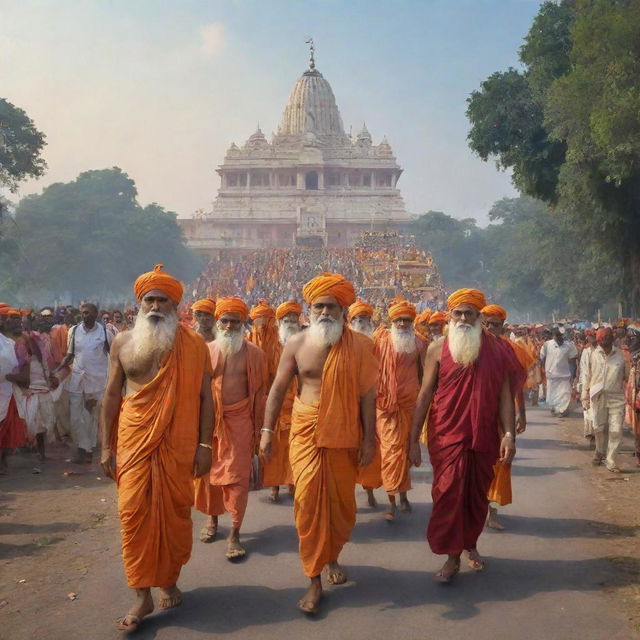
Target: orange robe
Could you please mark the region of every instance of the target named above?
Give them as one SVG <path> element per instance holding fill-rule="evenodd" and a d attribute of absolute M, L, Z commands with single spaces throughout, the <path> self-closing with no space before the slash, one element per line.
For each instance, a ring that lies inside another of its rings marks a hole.
<path fill-rule="evenodd" d="M 362 438 L 362 427 L 360 417 L 360 398 L 373 388 L 377 375 L 377 363 L 370 338 L 346 329 L 341 338 L 331 349 L 324 364 L 319 402 L 307 405 L 296 396 L 293 407 L 290 442 L 290 458 L 296 492 L 294 507 L 295 523 L 299 538 L 299 549 L 305 574 L 310 577 L 318 576 L 326 564 L 337 561 L 341 549 L 349 539 L 356 519 L 355 486 L 357 473 L 358 453 Z"/>
<path fill-rule="evenodd" d="M 212 388 L 216 415 L 212 441 L 213 462 L 209 475 L 195 480 L 195 508 L 208 515 L 217 516 L 227 511 L 231 514 L 233 527 L 240 527 L 246 510 L 253 455 L 257 440 L 257 431 L 262 427 L 266 399 L 264 384 L 266 364 L 263 351 L 248 341 L 244 341 L 247 362 L 248 396 L 241 401 L 231 404 L 222 404 L 222 382 L 224 374 L 225 358 L 214 340 L 207 344 L 213 369 Z"/>
<path fill-rule="evenodd" d="M 114 436 L 119 513 L 121 524 L 123 560 L 129 588 L 170 587 L 176 583 L 182 566 L 189 560 L 192 544 L 191 508 L 194 498 L 192 471 L 199 437 L 200 393 L 204 373 L 211 373 L 209 357 L 201 337 L 180 325 L 176 333 L 174 347 L 154 379 L 123 399 Z"/>
<path fill-rule="evenodd" d="M 494 502 L 502 506 L 511 504 L 512 500 L 511 469 L 511 463 L 505 464 L 498 461 L 493 465 L 494 477 L 487 495 L 489 501 Z M 523 383 L 523 387 L 526 381 L 529 368 L 535 363 L 536 359 L 533 353 L 523 345 L 510 340 L 505 336 L 500 337 L 512 350 L 522 370 L 523 374 L 520 379 Z M 516 406 L 519 404 L 518 395 L 522 387 L 513 391 L 515 398 Z"/>
<path fill-rule="evenodd" d="M 249 341 L 259 347 L 264 353 L 266 357 L 265 384 L 265 390 L 267 394 L 277 373 L 280 358 L 283 348 L 279 340 L 278 330 L 274 318 L 269 318 L 266 325 L 261 327 L 253 326 L 250 333 L 247 337 Z"/>
<path fill-rule="evenodd" d="M 427 345 L 416 337 L 416 352 L 412 354 L 403 353 L 399 354 L 394 349 L 390 332 L 378 336 L 375 342 L 375 349 L 380 365 L 376 402 L 377 410 L 376 431 L 380 443 L 381 459 L 381 478 L 386 492 L 393 494 L 408 491 L 411 487 L 408 455 L 411 424 L 420 387 L 418 358 L 421 362 Z"/>
<path fill-rule="evenodd" d="M 50 333 L 51 339 L 51 355 L 56 366 L 62 361 L 67 352 L 68 328 L 65 324 L 53 326 Z"/>
<path fill-rule="evenodd" d="M 289 443 L 292 413 L 294 401 L 297 394 L 297 380 L 295 377 L 286 393 L 275 429 L 275 435 L 272 441 L 272 456 L 268 463 L 264 463 L 263 470 L 263 486 L 268 487 L 293 484 L 293 480 L 289 455 Z"/>

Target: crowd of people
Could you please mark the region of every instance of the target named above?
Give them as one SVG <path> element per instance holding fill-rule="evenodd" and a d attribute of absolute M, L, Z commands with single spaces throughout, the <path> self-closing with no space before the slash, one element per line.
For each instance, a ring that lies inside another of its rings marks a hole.
<path fill-rule="evenodd" d="M 545 404 L 554 416 L 566 417 L 579 401 L 584 413 L 584 435 L 592 444 L 594 465 L 619 474 L 618 453 L 626 421 L 635 436 L 636 458 L 640 466 L 640 322 L 628 319 L 579 327 L 561 323 L 526 325 L 507 323 L 507 312 L 474 289 L 461 289 L 447 297 L 444 309 L 420 308 L 404 295 L 377 302 L 356 297 L 358 288 L 348 278 L 364 274 L 356 251 L 318 253 L 310 265 L 294 250 L 276 250 L 221 268 L 211 266 L 196 285 L 197 300 L 185 299 L 182 283 L 157 267 L 134 282 L 135 305 L 109 312 L 88 301 L 76 308 L 17 309 L 0 302 L 0 474 L 8 474 L 8 453 L 30 446 L 44 461 L 47 441 L 55 439 L 72 445 L 72 463 L 91 465 L 98 449 L 104 474 L 117 480 L 125 573 L 137 600 L 117 628 L 131 632 L 155 609 L 150 587 L 160 588 L 160 608 L 176 607 L 183 599 L 176 580 L 191 551 L 191 505 L 205 516 L 199 540 L 207 544 L 217 539 L 219 518 L 228 512 L 232 523 L 224 554 L 232 562 L 247 555 L 240 534 L 251 488 L 268 487 L 270 501 L 278 503 L 282 486 L 293 495 L 302 566 L 311 583 L 297 606 L 311 616 L 320 610 L 323 570 L 332 585 L 348 580 L 337 559 L 356 521 L 355 484 L 364 487 L 370 507 L 377 507 L 376 489 L 386 492 L 385 519 L 390 522 L 410 512 L 411 466 L 422 464 L 421 442 L 427 446 L 433 471 L 433 507 L 426 535 L 432 551 L 448 558 L 434 579 L 450 583 L 459 571 L 463 552 L 470 570 L 485 568 L 476 544 L 484 526 L 502 530 L 496 508 L 512 503 L 511 468 L 517 435 L 526 430 L 526 405 Z M 349 277 L 329 270 L 343 268 Z"/>

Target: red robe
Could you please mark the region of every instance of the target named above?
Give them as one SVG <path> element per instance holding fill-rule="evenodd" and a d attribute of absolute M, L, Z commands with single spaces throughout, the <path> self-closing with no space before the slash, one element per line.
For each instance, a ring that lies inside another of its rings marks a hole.
<path fill-rule="evenodd" d="M 443 345 L 437 386 L 429 416 L 429 437 L 428 446 L 433 472 L 432 494 L 433 508 L 427 531 L 427 538 L 433 552 L 437 554 L 459 554 L 466 549 L 475 549 L 478 538 L 483 529 L 488 509 L 487 492 L 493 479 L 493 466 L 499 455 L 498 421 L 500 392 L 505 377 L 514 375 L 514 360 L 493 336 L 483 333 L 479 355 L 472 365 L 463 367 L 453 361 L 447 341 Z"/>

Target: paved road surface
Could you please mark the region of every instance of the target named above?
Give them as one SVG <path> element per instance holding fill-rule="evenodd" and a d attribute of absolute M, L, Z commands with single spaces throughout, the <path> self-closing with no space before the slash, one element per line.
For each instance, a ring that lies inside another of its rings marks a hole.
<path fill-rule="evenodd" d="M 304 640 L 342 638 L 354 640 L 396 637 L 404 639 L 542 640 L 626 640 L 633 637 L 625 615 L 605 592 L 623 580 L 609 560 L 602 527 L 611 535 L 626 535 L 599 521 L 585 474 L 589 472 L 587 455 L 562 437 L 563 428 L 540 409 L 531 412 L 529 431 L 518 442 L 518 456 L 514 471 L 514 504 L 503 511 L 507 533 L 484 532 L 478 546 L 487 559 L 487 570 L 479 575 L 465 569 L 450 586 L 435 584 L 431 576 L 444 560 L 431 554 L 423 537 L 430 507 L 428 466 L 415 471 L 411 497 L 415 512 L 391 524 L 382 521 L 382 512 L 361 506 L 352 542 L 345 549 L 341 559 L 350 576 L 348 585 L 328 588 L 322 614 L 315 620 L 304 618 L 295 607 L 306 583 L 300 567 L 290 500 L 287 496 L 281 506 L 266 503 L 266 492 L 252 493 L 244 527 L 244 540 L 250 556 L 241 564 L 233 565 L 224 558 L 225 543 L 222 539 L 208 546 L 196 541 L 193 557 L 182 573 L 180 585 L 186 595 L 183 607 L 151 617 L 133 638 L 167 640 L 194 640 L 202 638 Z M 83 582 L 79 600 L 38 616 L 25 615 L 24 637 L 94 640 L 119 637 L 111 621 L 126 612 L 129 602 L 118 554 L 116 539 L 104 555 L 104 567 L 92 567 Z M 198 513 L 194 525 L 196 535 L 202 521 Z M 358 503 L 364 505 L 364 492 L 358 491 Z M 228 520 L 224 517 L 222 533 L 226 535 Z"/>

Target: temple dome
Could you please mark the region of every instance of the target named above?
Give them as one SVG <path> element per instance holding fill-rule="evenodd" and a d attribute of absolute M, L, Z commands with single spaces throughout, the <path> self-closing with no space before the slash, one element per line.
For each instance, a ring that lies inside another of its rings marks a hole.
<path fill-rule="evenodd" d="M 318 70 L 310 67 L 297 81 L 292 90 L 278 130 L 278 135 L 299 135 L 311 132 L 319 136 L 345 136 L 341 118 L 331 86 Z"/>
<path fill-rule="evenodd" d="M 260 148 L 264 148 L 269 146 L 266 138 L 258 125 L 256 132 L 251 135 L 245 144 L 245 148 L 250 148 L 255 149 Z"/>

